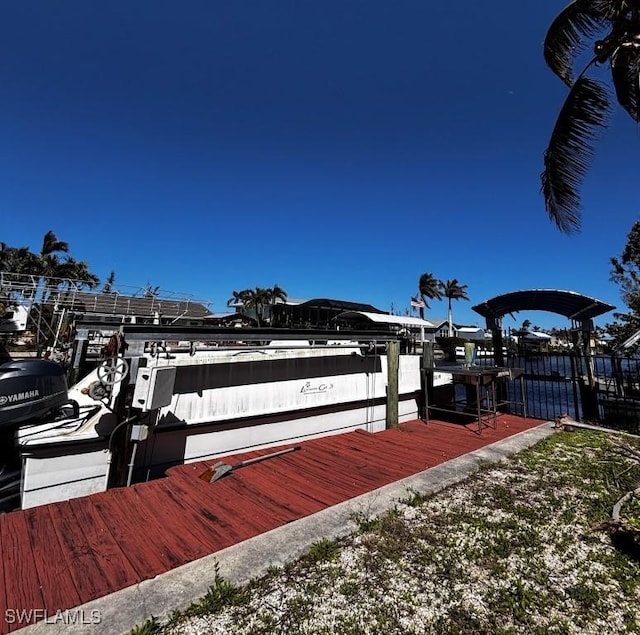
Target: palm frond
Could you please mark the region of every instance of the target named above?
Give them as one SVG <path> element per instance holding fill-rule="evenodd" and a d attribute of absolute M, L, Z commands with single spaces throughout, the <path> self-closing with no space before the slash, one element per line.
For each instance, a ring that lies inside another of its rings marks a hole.
<path fill-rule="evenodd" d="M 606 0 L 590 0 L 590 4 L 593 12 L 605 19 L 614 22 L 627 15 L 634 9 L 635 0 Z"/>
<path fill-rule="evenodd" d="M 636 121 L 640 121 L 640 49 L 631 44 L 620 46 L 612 57 L 611 62 L 611 67 L 612 77 L 618 102 L 630 115 Z"/>
<path fill-rule="evenodd" d="M 576 58 L 590 46 L 595 36 L 608 26 L 608 19 L 594 9 L 590 0 L 574 0 L 553 21 L 547 32 L 544 43 L 544 57 L 547 64 L 550 68 L 563 82 L 569 86 L 573 85 L 574 77 L 573 69 Z"/>
<path fill-rule="evenodd" d="M 543 192 L 547 211 L 560 230 L 569 234 L 580 229 L 580 202 L 579 189 L 593 154 L 592 142 L 597 138 L 597 129 L 606 125 L 611 108 L 606 88 L 599 83 L 582 75 L 574 84 L 559 114 L 548 146 L 544 154 L 544 170 L 541 176 Z"/>

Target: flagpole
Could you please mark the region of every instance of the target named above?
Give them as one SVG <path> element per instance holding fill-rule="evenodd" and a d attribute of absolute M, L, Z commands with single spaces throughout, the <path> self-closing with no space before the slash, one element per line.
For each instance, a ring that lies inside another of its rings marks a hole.
<path fill-rule="evenodd" d="M 410 304 L 412 310 L 416 310 L 418 308 L 425 308 L 425 304 L 424 300 L 412 296 Z M 425 337 L 425 333 L 424 324 L 420 324 L 420 342 L 424 348 Z"/>

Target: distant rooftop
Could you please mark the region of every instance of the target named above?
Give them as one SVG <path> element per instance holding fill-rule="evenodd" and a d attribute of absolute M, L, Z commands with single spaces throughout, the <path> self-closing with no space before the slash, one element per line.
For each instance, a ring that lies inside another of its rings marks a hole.
<path fill-rule="evenodd" d="M 335 319 L 344 319 L 363 318 L 371 322 L 378 324 L 382 324 L 405 327 L 414 327 L 433 328 L 433 323 L 429 321 L 416 317 L 410 316 L 401 316 L 370 312 L 349 310 L 338 314 Z"/>
<path fill-rule="evenodd" d="M 44 298 L 44 303 L 59 309 L 66 309 L 80 313 L 99 315 L 122 315 L 153 316 L 158 313 L 166 317 L 183 317 L 200 318 L 209 314 L 208 301 L 198 300 L 188 294 L 147 287 L 128 287 L 126 291 L 122 291 L 125 287 L 106 292 L 95 290 L 87 290 L 87 284 L 82 280 L 46 277 L 0 271 L 0 288 L 12 301 L 28 306 L 34 303 L 40 303 Z"/>
<path fill-rule="evenodd" d="M 370 313 L 377 313 L 381 314 L 388 313 L 368 304 L 325 298 L 317 298 L 303 302 L 298 305 L 302 308 L 310 308 L 327 309 L 347 311 L 358 311 Z"/>
<path fill-rule="evenodd" d="M 157 313 L 165 317 L 176 317 L 181 316 L 195 318 L 201 318 L 209 314 L 209 310 L 202 304 L 188 299 L 180 299 L 157 297 L 139 297 L 123 295 L 116 293 L 93 293 L 76 292 L 67 296 L 61 294 L 56 303 L 66 306 L 72 311 L 93 314 L 152 316 Z"/>

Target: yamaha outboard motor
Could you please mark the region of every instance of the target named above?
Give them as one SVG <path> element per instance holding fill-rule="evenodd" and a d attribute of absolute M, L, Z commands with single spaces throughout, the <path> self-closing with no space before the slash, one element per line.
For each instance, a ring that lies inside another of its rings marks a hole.
<path fill-rule="evenodd" d="M 0 429 L 33 420 L 37 420 L 69 403 L 66 378 L 64 369 L 57 362 L 27 359 L 29 360 L 16 360 L 0 363 Z"/>

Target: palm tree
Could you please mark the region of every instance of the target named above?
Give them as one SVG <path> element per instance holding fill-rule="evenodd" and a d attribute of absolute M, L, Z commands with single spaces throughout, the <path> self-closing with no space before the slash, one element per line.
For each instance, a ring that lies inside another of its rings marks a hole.
<path fill-rule="evenodd" d="M 288 295 L 286 291 L 276 283 L 272 288 L 268 290 L 271 300 L 271 304 L 275 304 L 279 300 L 283 302 L 287 299 Z"/>
<path fill-rule="evenodd" d="M 544 156 L 544 170 L 542 174 L 542 189 L 548 214 L 562 232 L 571 233 L 580 228 L 580 203 L 579 188 L 593 152 L 592 145 L 600 128 L 606 126 L 612 101 L 609 89 L 603 83 L 585 75 L 596 65 L 608 63 L 617 103 L 636 121 L 640 121 L 640 6 L 637 0 L 573 0 L 555 19 L 548 30 L 544 44 L 544 55 L 547 65 L 569 88 L 569 93 L 559 114 Z M 582 53 L 592 47 L 593 57 L 575 77 L 575 66 Z"/>
<path fill-rule="evenodd" d="M 456 279 L 448 280 L 445 283 L 440 280 L 439 285 L 443 296 L 448 299 L 448 336 L 453 338 L 452 307 L 452 300 L 469 300 L 467 292 L 468 285 L 460 285 Z"/>
<path fill-rule="evenodd" d="M 153 299 L 158 297 L 160 290 L 160 286 L 153 286 L 149 281 L 147 283 L 142 291 L 143 295 L 143 298 L 148 299 Z"/>
<path fill-rule="evenodd" d="M 270 316 L 270 320 L 271 326 L 273 321 L 273 307 L 278 301 L 285 302 L 288 296 L 286 291 L 276 283 L 271 289 L 267 289 L 269 309 Z"/>
<path fill-rule="evenodd" d="M 246 289 L 241 291 L 232 291 L 232 296 L 227 302 L 227 307 L 236 306 L 239 304 L 244 304 L 244 300 L 246 299 L 246 295 L 249 290 Z"/>
<path fill-rule="evenodd" d="M 255 292 L 254 298 L 256 311 L 258 318 L 259 326 L 260 324 L 260 319 L 264 320 L 264 312 L 266 306 L 270 305 L 271 301 L 271 293 L 270 289 L 258 287 L 256 287 Z"/>
<path fill-rule="evenodd" d="M 114 271 L 111 271 L 106 281 L 102 290 L 102 293 L 106 294 L 110 293 L 114 293 L 115 273 Z"/>
<path fill-rule="evenodd" d="M 0 271 L 11 271 L 10 266 L 11 258 L 12 254 L 11 249 L 6 243 L 0 241 Z"/>
<path fill-rule="evenodd" d="M 83 261 L 78 261 L 68 255 L 63 262 L 59 266 L 57 272 L 60 278 L 65 278 L 63 285 L 67 287 L 67 297 L 72 288 L 79 290 L 86 287 L 93 290 L 100 282 L 98 276 L 90 272 L 87 263 Z"/>
<path fill-rule="evenodd" d="M 54 348 L 57 343 L 59 334 L 61 333 L 65 322 L 65 315 L 69 309 L 73 310 L 76 298 L 76 292 L 86 287 L 92 289 L 96 287 L 100 281 L 97 275 L 90 272 L 87 263 L 83 261 L 77 261 L 74 257 L 66 256 L 64 261 L 60 263 L 57 269 L 57 276 L 62 279 L 57 281 L 55 285 L 58 289 L 61 285 L 65 292 L 61 298 L 59 292 L 57 295 L 56 303 L 60 308 L 60 316 L 53 343 Z M 55 313 L 50 316 L 51 324 L 52 329 Z M 66 325 L 70 324 L 67 313 Z"/>
<path fill-rule="evenodd" d="M 420 313 L 420 318 L 424 319 L 424 308 L 430 308 L 427 299 L 442 299 L 441 285 L 441 281 L 437 280 L 431 273 L 423 273 L 419 279 L 419 294 L 426 307 L 420 307 L 419 311 Z"/>
<path fill-rule="evenodd" d="M 3 242 L 0 245 L 0 271 L 2 271 L 16 274 L 37 275 L 39 271 L 39 257 L 26 247 L 16 248 L 8 245 Z"/>
<path fill-rule="evenodd" d="M 263 315 L 264 306 L 270 302 L 270 290 L 263 288 L 257 287 L 254 289 L 248 289 L 244 291 L 243 304 L 245 308 L 254 310 L 258 326 L 261 326 L 261 319 Z"/>
<path fill-rule="evenodd" d="M 55 279 L 60 277 L 64 272 L 61 268 L 61 263 L 58 256 L 58 252 L 68 253 L 69 249 L 68 242 L 60 241 L 52 230 L 48 230 L 44 236 L 41 250 L 39 256 L 39 269 L 38 274 L 42 281 L 41 297 L 36 326 L 36 344 L 38 358 L 42 353 L 42 341 L 45 336 L 42 323 L 43 319 L 44 305 L 47 294 L 56 284 Z"/>
<path fill-rule="evenodd" d="M 55 282 L 46 278 L 56 278 L 63 277 L 64 271 L 61 267 L 62 264 L 59 258 L 59 253 L 68 253 L 69 249 L 68 243 L 59 240 L 54 232 L 50 230 L 44 236 L 41 250 L 39 256 L 40 276 L 44 278 L 44 290 L 46 294 L 47 287 L 55 286 Z"/>
<path fill-rule="evenodd" d="M 67 253 L 69 250 L 69 243 L 62 241 L 60 241 L 52 230 L 50 230 L 44 235 L 41 253 L 41 258 L 56 252 L 62 252 Z"/>

